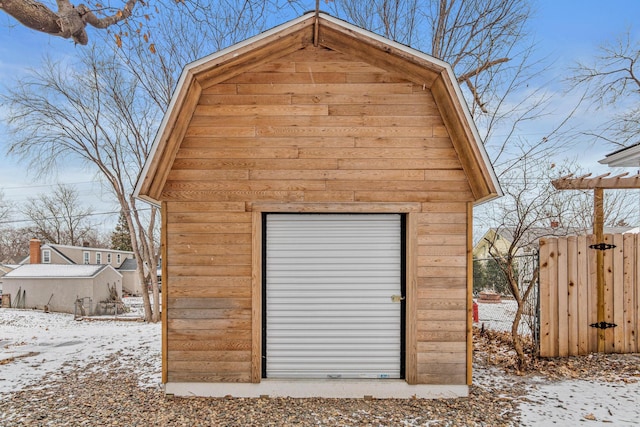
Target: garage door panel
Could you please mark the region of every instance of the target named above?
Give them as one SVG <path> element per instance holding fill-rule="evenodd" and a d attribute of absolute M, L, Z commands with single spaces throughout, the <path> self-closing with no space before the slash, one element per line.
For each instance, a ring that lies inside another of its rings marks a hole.
<path fill-rule="evenodd" d="M 391 300 L 391 296 L 401 294 L 401 215 L 320 215 L 275 214 L 267 216 L 266 241 L 266 376 L 272 378 L 400 378 L 401 317 L 400 304 Z"/>

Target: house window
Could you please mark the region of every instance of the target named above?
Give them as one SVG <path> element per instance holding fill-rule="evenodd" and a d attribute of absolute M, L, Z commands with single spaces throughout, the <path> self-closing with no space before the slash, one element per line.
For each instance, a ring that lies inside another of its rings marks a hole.
<path fill-rule="evenodd" d="M 110 264 L 111 264 L 112 260 L 112 255 L 113 254 L 109 253 L 107 255 L 107 263 Z"/>
<path fill-rule="evenodd" d="M 51 254 L 50 250 L 43 250 L 42 253 L 42 262 L 45 263 L 51 263 Z"/>
<path fill-rule="evenodd" d="M 121 262 L 121 254 L 118 253 L 116 257 L 117 263 L 119 266 Z"/>
<path fill-rule="evenodd" d="M 97 254 L 96 252 L 96 264 L 102 264 L 102 254 L 98 252 Z"/>
<path fill-rule="evenodd" d="M 83 263 L 86 264 L 90 264 L 90 252 L 86 251 L 84 251 L 83 254 Z"/>

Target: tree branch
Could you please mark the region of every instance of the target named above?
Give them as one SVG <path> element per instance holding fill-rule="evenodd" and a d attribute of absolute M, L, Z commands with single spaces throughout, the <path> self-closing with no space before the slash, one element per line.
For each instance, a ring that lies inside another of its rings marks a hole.
<path fill-rule="evenodd" d="M 508 62 L 511 59 L 507 58 L 497 58 L 499 59 L 492 60 L 485 63 L 472 70 L 468 71 L 468 72 L 458 77 L 457 79 L 459 83 L 467 82 L 473 77 L 485 71 L 494 66 L 499 64 Z"/>
<path fill-rule="evenodd" d="M 71 38 L 76 44 L 87 45 L 88 37 L 85 26 L 90 25 L 96 28 L 103 29 L 129 18 L 139 0 L 128 0 L 121 9 L 116 10 L 113 14 L 99 19 L 92 10 L 85 4 L 74 5 L 68 0 L 57 0 L 58 11 L 55 12 L 41 2 L 32 0 L 0 0 L 0 9 L 7 13 L 25 26 L 31 29 L 67 39 Z"/>

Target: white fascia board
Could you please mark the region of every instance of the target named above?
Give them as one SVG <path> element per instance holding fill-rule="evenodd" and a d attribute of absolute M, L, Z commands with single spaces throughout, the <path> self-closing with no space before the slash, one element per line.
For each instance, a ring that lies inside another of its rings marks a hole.
<path fill-rule="evenodd" d="M 606 165 L 610 167 L 640 167 L 640 143 L 610 154 L 603 159 L 598 161 L 601 165 L 602 164 Z"/>

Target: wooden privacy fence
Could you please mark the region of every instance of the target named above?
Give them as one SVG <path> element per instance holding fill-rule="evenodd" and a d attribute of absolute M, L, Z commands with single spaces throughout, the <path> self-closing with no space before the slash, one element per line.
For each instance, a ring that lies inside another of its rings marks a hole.
<path fill-rule="evenodd" d="M 588 246 L 596 244 L 594 235 L 540 239 L 540 357 L 552 357 L 588 354 L 598 350 L 598 328 L 590 325 L 599 325 L 597 311 L 598 307 L 597 288 L 596 250 Z M 604 297 L 602 303 L 604 307 L 604 322 L 617 326 L 604 328 L 604 352 L 609 353 L 632 353 L 640 351 L 640 341 L 637 336 L 640 326 L 640 240 L 637 234 L 604 235 L 604 244 L 615 245 L 615 248 L 604 250 Z"/>

